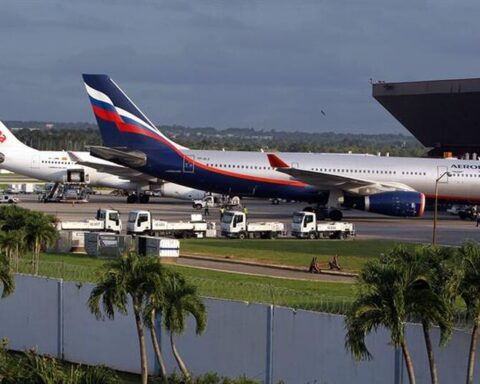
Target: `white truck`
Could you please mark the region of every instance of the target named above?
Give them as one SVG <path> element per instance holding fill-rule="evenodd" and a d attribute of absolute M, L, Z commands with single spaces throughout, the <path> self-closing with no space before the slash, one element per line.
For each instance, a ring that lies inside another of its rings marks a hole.
<path fill-rule="evenodd" d="M 206 237 L 207 231 L 211 229 L 212 223 L 205 222 L 200 214 L 191 214 L 191 221 L 184 221 L 172 222 L 154 219 L 149 211 L 138 210 L 140 211 L 131 211 L 128 216 L 127 230 L 127 234 L 131 234 L 136 235 L 145 234 L 161 236 L 173 236 L 177 238 L 186 238 L 195 237 L 199 238 Z"/>
<path fill-rule="evenodd" d="M 237 211 L 226 211 L 221 218 L 221 232 L 222 236 L 241 239 L 250 238 L 276 238 L 285 232 L 284 224 L 280 222 L 247 222 L 246 215 L 245 213 Z"/>
<path fill-rule="evenodd" d="M 303 211 L 293 213 L 292 228 L 292 236 L 299 238 L 307 238 L 312 239 L 325 238 L 336 239 L 347 238 L 355 235 L 355 227 L 353 223 L 345 222 L 328 222 L 317 220 L 315 213 Z"/>
<path fill-rule="evenodd" d="M 14 195 L 7 194 L 3 194 L 0 199 L 0 203 L 15 204 L 19 202 L 19 200 L 18 198 L 13 196 Z"/>
<path fill-rule="evenodd" d="M 241 202 L 238 196 L 231 197 L 233 198 L 227 197 L 221 198 L 217 195 L 208 195 L 201 199 L 193 200 L 192 203 L 193 208 L 199 210 L 203 209 L 207 206 L 210 208 L 223 206 L 232 208 L 241 206 Z"/>
<path fill-rule="evenodd" d="M 120 233 L 122 229 L 122 224 L 119 213 L 118 211 L 109 209 L 98 209 L 95 219 L 89 219 L 82 221 L 61 221 L 57 223 L 57 230 L 77 231 L 98 232 L 107 232 Z"/>

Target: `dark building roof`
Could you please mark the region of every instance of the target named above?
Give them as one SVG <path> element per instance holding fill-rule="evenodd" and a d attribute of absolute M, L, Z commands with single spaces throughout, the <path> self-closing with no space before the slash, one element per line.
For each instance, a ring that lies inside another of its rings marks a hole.
<path fill-rule="evenodd" d="M 446 151 L 451 151 L 458 155 L 467 152 L 480 152 L 480 78 L 470 79 L 442 80 L 392 83 L 380 82 L 373 84 L 373 97 L 381 104 L 426 147 L 435 147 L 431 154 L 439 154 Z"/>

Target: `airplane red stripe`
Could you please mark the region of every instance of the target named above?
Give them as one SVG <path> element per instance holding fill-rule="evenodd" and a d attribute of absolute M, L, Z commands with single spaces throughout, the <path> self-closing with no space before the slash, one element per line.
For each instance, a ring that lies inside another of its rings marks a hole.
<path fill-rule="evenodd" d="M 304 187 L 308 185 L 298 181 L 273 179 L 255 176 L 240 174 L 234 172 L 226 171 L 211 167 L 192 159 L 183 153 L 177 148 L 173 146 L 166 140 L 145 128 L 124 122 L 118 114 L 114 112 L 108 111 L 102 108 L 92 105 L 92 107 L 96 116 L 104 120 L 114 122 L 120 131 L 144 135 L 159 141 L 168 146 L 178 154 L 185 160 L 198 167 L 215 173 L 237 178 L 254 181 L 276 184 L 283 185 L 287 185 L 299 187 Z"/>
<path fill-rule="evenodd" d="M 477 197 L 471 196 L 464 196 L 446 195 L 439 195 L 437 196 L 439 200 L 449 200 L 468 201 L 480 201 L 480 196 L 475 196 Z M 430 199 L 435 199 L 435 195 L 433 194 L 425 194 L 426 197 Z"/>

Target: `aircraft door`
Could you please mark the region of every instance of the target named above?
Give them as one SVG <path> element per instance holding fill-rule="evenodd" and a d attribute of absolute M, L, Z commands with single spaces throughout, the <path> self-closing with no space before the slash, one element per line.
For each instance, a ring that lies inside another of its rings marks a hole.
<path fill-rule="evenodd" d="M 437 178 L 441 177 L 441 180 L 440 178 L 439 183 L 448 183 L 448 174 L 449 173 L 445 174 L 448 170 L 448 167 L 444 166 L 438 166 L 437 169 Z"/>
<path fill-rule="evenodd" d="M 31 168 L 38 169 L 40 165 L 40 156 L 38 152 L 32 154 L 31 163 Z"/>
<path fill-rule="evenodd" d="M 195 169 L 195 165 L 194 163 L 195 157 L 193 154 L 189 159 L 185 157 L 183 159 L 183 173 L 194 173 Z"/>

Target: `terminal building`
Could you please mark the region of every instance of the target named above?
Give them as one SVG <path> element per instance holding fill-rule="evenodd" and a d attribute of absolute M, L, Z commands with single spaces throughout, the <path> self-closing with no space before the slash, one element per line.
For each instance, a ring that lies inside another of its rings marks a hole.
<path fill-rule="evenodd" d="M 377 82 L 373 84 L 373 97 L 385 108 L 426 147 L 431 148 L 427 156 L 436 157 L 461 157 L 467 159 L 477 159 L 480 153 L 480 78 L 468 79 L 403 82 Z"/>

